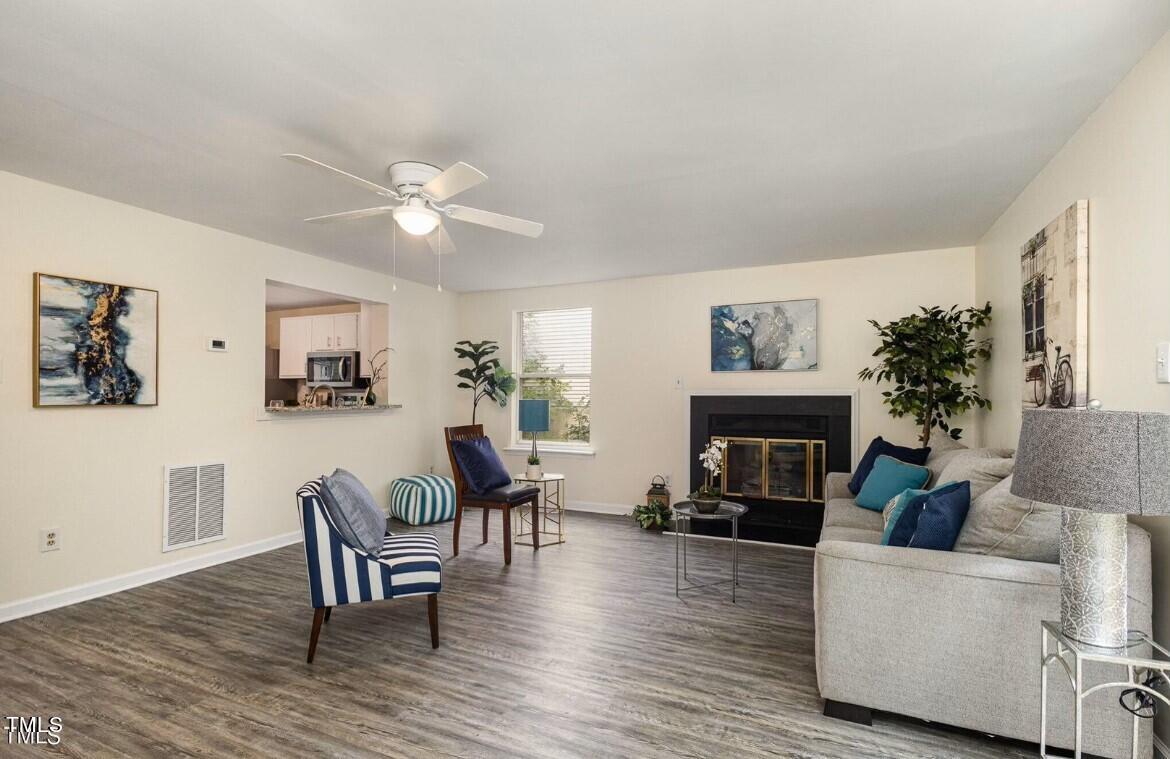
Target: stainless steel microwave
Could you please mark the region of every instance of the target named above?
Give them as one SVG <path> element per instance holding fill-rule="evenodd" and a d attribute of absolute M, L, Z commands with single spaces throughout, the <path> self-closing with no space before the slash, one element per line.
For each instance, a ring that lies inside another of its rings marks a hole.
<path fill-rule="evenodd" d="M 314 351 L 307 354 L 306 378 L 308 386 L 353 387 L 359 375 L 359 353 L 355 351 Z"/>

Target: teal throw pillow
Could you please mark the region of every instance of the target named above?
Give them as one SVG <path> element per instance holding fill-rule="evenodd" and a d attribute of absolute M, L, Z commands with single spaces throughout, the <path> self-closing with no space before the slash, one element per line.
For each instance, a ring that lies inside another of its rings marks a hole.
<path fill-rule="evenodd" d="M 889 500 L 905 490 L 923 488 L 930 476 L 930 470 L 926 467 L 900 461 L 890 456 L 882 455 L 875 462 L 873 468 L 856 497 L 857 506 L 881 512 Z"/>

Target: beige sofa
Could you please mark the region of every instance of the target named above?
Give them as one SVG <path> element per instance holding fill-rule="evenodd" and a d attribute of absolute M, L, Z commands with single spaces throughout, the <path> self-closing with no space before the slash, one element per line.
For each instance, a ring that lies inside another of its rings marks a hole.
<path fill-rule="evenodd" d="M 880 710 L 1034 743 L 1039 740 L 1041 620 L 1060 619 L 1059 564 L 973 554 L 881 546 L 883 515 L 857 506 L 847 487 L 850 474 L 832 473 L 826 479 L 826 506 L 821 539 L 815 550 L 816 668 L 826 714 L 868 724 L 871 710 Z M 1117 691 L 1101 691 L 1085 700 L 1085 751 L 1101 756 L 1129 757 L 1132 720 L 1117 704 Z M 1129 528 L 1130 627 L 1151 630 L 1151 575 L 1149 535 L 1132 524 Z M 1056 667 L 1049 674 L 1049 745 L 1072 746 L 1073 704 L 1067 679 Z M 1106 676 L 1124 680 L 1125 672 L 1086 668 L 1086 678 L 1097 683 Z M 1152 755 L 1149 720 L 1143 720 L 1140 757 Z"/>

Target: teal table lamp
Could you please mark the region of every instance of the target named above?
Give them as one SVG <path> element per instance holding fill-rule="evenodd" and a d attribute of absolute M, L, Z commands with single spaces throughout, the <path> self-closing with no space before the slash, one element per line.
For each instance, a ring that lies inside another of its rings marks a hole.
<path fill-rule="evenodd" d="M 550 430 L 550 404 L 548 400 L 519 400 L 519 431 L 532 433 L 532 456 L 537 456 L 537 434 Z"/>

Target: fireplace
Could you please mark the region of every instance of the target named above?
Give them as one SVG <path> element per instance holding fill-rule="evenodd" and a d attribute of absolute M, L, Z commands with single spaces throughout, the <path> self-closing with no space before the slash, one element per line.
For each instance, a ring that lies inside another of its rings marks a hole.
<path fill-rule="evenodd" d="M 827 471 L 850 471 L 852 455 L 852 397 L 848 395 L 695 395 L 690 398 L 690 490 L 702 484 L 704 472 L 698 461 L 698 452 L 713 440 L 725 440 L 723 490 L 725 499 L 747 505 L 750 511 L 740 521 L 741 538 L 810 546 L 818 542 L 824 506 L 824 477 Z M 694 532 L 716 535 L 730 534 L 728 524 L 694 521 Z"/>

